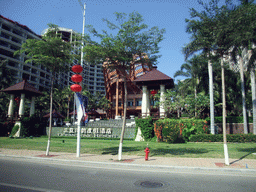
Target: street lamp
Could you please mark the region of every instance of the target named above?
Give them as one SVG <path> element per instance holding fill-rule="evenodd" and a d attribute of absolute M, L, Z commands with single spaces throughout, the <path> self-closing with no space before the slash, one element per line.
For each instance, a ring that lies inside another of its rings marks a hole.
<path fill-rule="evenodd" d="M 84 6 L 81 2 L 81 0 L 78 0 L 80 5 L 82 9 L 83 17 L 82 39 L 81 56 L 81 67 L 83 70 L 83 52 L 84 42 L 83 37 L 84 39 L 84 34 L 85 18 L 85 13 L 86 5 L 84 2 Z M 75 156 L 80 157 L 80 148 L 81 144 L 80 146 L 81 131 L 80 124 L 80 120 L 78 121 L 77 138 L 77 155 Z M 81 88 L 82 82 L 81 80 L 79 87 L 80 85 L 79 90 L 76 88 L 75 89 L 80 92 L 82 87 Z M 80 74 L 83 78 L 82 70 Z M 76 99 L 78 99 L 77 96 Z"/>
<path fill-rule="evenodd" d="M 81 65 L 83 68 L 83 50 L 82 52 L 84 45 L 84 40 L 83 42 L 84 33 L 85 19 L 85 13 L 86 7 L 86 3 L 84 3 L 84 6 L 81 1 L 82 0 L 78 0 L 82 10 L 83 16 L 83 21 L 82 36 L 82 40 L 81 55 Z"/>

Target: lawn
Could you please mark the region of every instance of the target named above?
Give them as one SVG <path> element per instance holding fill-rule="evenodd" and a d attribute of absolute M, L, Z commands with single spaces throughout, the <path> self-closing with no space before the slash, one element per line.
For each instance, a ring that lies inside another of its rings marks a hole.
<path fill-rule="evenodd" d="M 123 155 L 135 155 L 144 156 L 144 150 L 148 143 L 150 150 L 150 156 L 176 157 L 195 158 L 224 158 L 223 145 L 222 143 L 194 143 L 174 144 L 151 142 L 137 142 L 129 140 L 124 140 L 123 145 Z M 109 154 L 116 155 L 118 151 L 119 140 L 110 140 L 88 139 L 81 139 L 81 153 L 100 154 Z M 6 137 L 0 137 L 0 148 L 20 149 L 37 150 L 45 151 L 47 144 L 47 137 L 31 138 L 33 139 L 27 138 L 13 139 Z M 228 147 L 229 157 L 235 159 L 245 158 L 250 159 L 256 159 L 256 155 L 252 154 L 256 152 L 256 143 L 228 143 Z M 52 138 L 50 151 L 57 152 L 67 152 L 76 153 L 76 138 Z"/>

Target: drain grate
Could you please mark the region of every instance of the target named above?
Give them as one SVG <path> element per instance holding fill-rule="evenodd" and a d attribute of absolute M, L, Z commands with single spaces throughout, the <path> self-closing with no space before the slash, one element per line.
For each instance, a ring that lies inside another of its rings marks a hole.
<path fill-rule="evenodd" d="M 164 186 L 164 184 L 160 182 L 152 181 L 139 181 L 135 183 L 135 185 L 147 188 L 159 188 Z"/>

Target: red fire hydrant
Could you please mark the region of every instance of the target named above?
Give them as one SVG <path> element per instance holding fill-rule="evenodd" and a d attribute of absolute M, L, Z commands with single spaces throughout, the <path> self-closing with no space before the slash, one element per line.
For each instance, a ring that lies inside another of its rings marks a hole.
<path fill-rule="evenodd" d="M 148 159 L 148 155 L 150 152 L 149 148 L 147 147 L 149 146 L 147 146 L 144 152 L 145 152 L 145 161 L 149 160 Z"/>

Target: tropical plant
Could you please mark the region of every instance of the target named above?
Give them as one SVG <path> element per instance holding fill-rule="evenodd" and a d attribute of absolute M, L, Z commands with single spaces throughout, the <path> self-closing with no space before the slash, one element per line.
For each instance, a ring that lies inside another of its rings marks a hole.
<path fill-rule="evenodd" d="M 49 127 L 48 142 L 46 152 L 47 157 L 49 154 L 51 134 L 52 124 L 52 117 L 53 95 L 53 85 L 55 74 L 62 71 L 63 72 L 70 69 L 66 66 L 73 62 L 72 48 L 71 44 L 62 40 L 58 33 L 58 26 L 53 24 L 48 24 L 49 28 L 46 34 L 42 36 L 42 40 L 34 39 L 29 39 L 24 43 L 22 45 L 21 49 L 15 52 L 15 54 L 21 54 L 26 53 L 27 58 L 26 63 L 33 61 L 35 64 L 40 64 L 46 66 L 52 73 L 51 83 L 50 106 L 50 120 Z"/>
<path fill-rule="evenodd" d="M 181 76 L 187 77 L 188 78 L 182 81 L 185 85 L 186 88 L 187 86 L 188 93 L 186 94 L 192 94 L 192 91 L 189 91 L 189 88 L 192 88 L 194 93 L 194 98 L 197 98 L 197 95 L 199 91 L 199 84 L 201 84 L 201 87 L 205 87 L 205 78 L 207 75 L 207 69 L 204 67 L 207 66 L 207 60 L 202 56 L 204 55 L 196 55 L 189 60 L 186 63 L 182 64 L 181 69 L 175 72 L 174 77 Z M 197 110 L 195 107 L 195 117 L 197 117 Z"/>
<path fill-rule="evenodd" d="M 219 0 L 212 0 L 208 3 L 204 3 L 203 1 L 197 1 L 204 7 L 203 11 L 199 12 L 194 9 L 191 9 L 191 16 L 198 19 L 187 20 L 188 24 L 188 32 L 192 33 L 192 42 L 186 46 L 184 51 L 187 56 L 191 55 L 196 51 L 201 50 L 209 56 L 209 58 L 214 58 L 215 55 L 221 59 L 222 95 L 223 121 L 223 136 L 224 144 L 225 164 L 229 165 L 228 158 L 228 153 L 226 141 L 226 100 L 225 87 L 224 64 L 223 60 L 225 54 L 229 49 L 230 44 L 228 43 L 229 35 L 232 31 L 228 26 L 230 9 L 229 8 L 231 4 L 230 0 L 226 0 L 226 4 L 221 7 L 218 6 Z M 211 104 L 211 133 L 214 133 L 214 126 L 213 105 Z M 210 97 L 211 103 L 213 102 L 212 91 L 212 87 L 210 88 Z M 209 73 L 210 71 L 211 67 L 210 59 L 209 62 Z M 209 84 L 212 86 L 212 80 L 210 80 Z M 209 76 L 209 79 L 213 78 Z"/>
<path fill-rule="evenodd" d="M 248 134 L 246 107 L 246 100 L 245 91 L 246 93 L 244 82 L 245 84 L 244 75 L 244 71 L 247 67 L 250 73 L 251 77 L 252 100 L 253 108 L 254 124 L 253 122 L 254 130 L 254 134 L 256 134 L 256 105 L 255 98 L 256 100 L 255 79 L 255 69 L 256 47 L 255 49 L 256 41 L 256 37 L 255 39 L 256 31 L 255 33 L 256 28 L 255 13 L 256 9 L 256 5 L 253 0 L 240 0 L 241 4 L 235 7 L 234 11 L 231 12 L 229 21 L 229 26 L 233 31 L 230 44 L 232 45 L 232 58 L 236 65 L 238 62 L 240 72 L 241 82 L 243 108 L 244 124 L 244 133 Z M 245 56 L 247 53 L 247 58 L 245 61 Z"/>
<path fill-rule="evenodd" d="M 8 87 L 12 84 L 13 84 L 15 79 L 13 78 L 13 74 L 10 69 L 6 68 L 7 60 L 2 60 L 1 58 L 0 63 L 0 90 L 2 90 Z M 0 115 L 1 113 L 0 119 L 4 119 L 5 118 L 7 113 L 6 113 L 8 109 L 8 105 L 5 104 L 9 102 L 8 95 L 4 92 L 0 92 Z"/>
<path fill-rule="evenodd" d="M 87 26 L 88 30 L 96 37 L 100 38 L 100 43 L 93 41 L 88 38 L 88 41 L 84 49 L 85 53 L 85 59 L 91 63 L 98 63 L 103 61 L 107 62 L 106 63 L 105 67 L 112 69 L 117 70 L 123 79 L 124 91 L 124 114 L 121 137 L 119 146 L 118 159 L 121 160 L 123 138 L 125 129 L 127 109 L 127 75 L 129 74 L 130 64 L 132 62 L 136 63 L 137 62 L 147 63 L 152 65 L 156 63 L 158 57 L 160 56 L 156 54 L 159 53 L 159 48 L 158 44 L 162 41 L 163 37 L 164 29 L 159 30 L 158 27 L 153 27 L 147 31 L 148 26 L 143 23 L 143 19 L 141 15 L 137 12 L 133 12 L 128 16 L 124 13 L 115 13 L 116 17 L 117 24 L 113 23 L 106 19 L 102 20 L 107 23 L 108 28 L 111 30 L 117 30 L 116 35 L 110 34 L 105 30 L 103 30 L 103 34 L 99 34 L 92 26 Z M 135 59 L 135 55 L 139 55 L 140 60 L 136 61 Z M 147 55 L 147 57 L 143 57 L 143 55 Z"/>

